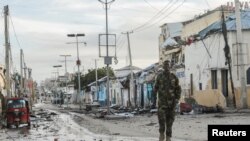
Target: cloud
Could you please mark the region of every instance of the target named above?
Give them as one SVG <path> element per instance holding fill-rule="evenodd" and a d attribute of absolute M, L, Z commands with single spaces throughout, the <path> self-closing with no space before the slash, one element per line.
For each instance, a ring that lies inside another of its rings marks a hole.
<path fill-rule="evenodd" d="M 69 62 L 68 69 L 72 73 L 75 66 L 76 54 L 76 44 L 66 44 L 66 42 L 75 42 L 75 38 L 68 38 L 66 35 L 70 33 L 86 33 L 85 37 L 79 38 L 79 41 L 87 41 L 87 47 L 80 43 L 80 58 L 85 69 L 93 68 L 93 58 L 98 58 L 98 34 L 105 33 L 105 11 L 102 4 L 97 0 L 37 0 L 21 0 L 15 1 L 3 1 L 2 5 L 9 4 L 11 17 L 21 46 L 24 50 L 25 60 L 28 66 L 32 68 L 33 72 L 33 77 L 39 81 L 52 76 L 50 72 L 55 71 L 52 66 L 58 64 L 62 58 L 58 55 L 63 54 L 71 54 L 70 59 L 74 62 Z M 159 20 L 152 20 L 153 25 L 145 28 L 139 32 L 135 32 L 130 35 L 130 39 L 133 61 L 133 65 L 143 68 L 155 63 L 158 59 L 158 38 L 161 31 L 159 26 L 167 22 L 175 22 L 184 21 L 190 19 L 196 14 L 202 13 L 208 9 L 217 7 L 224 3 L 226 4 L 227 0 L 219 1 L 208 1 L 208 5 L 205 1 L 195 0 L 186 0 L 182 7 L 167 17 L 170 11 L 165 10 L 164 14 L 159 14 Z M 178 2 L 171 0 L 148 0 L 150 5 L 141 0 L 136 1 L 132 0 L 118 0 L 110 5 L 108 12 L 109 33 L 117 34 L 117 38 L 120 37 L 118 44 L 118 56 L 119 62 L 116 66 L 113 63 L 112 67 L 117 68 L 125 66 L 127 57 L 127 39 L 125 35 L 121 35 L 121 32 L 126 32 L 144 24 L 148 21 L 170 2 Z M 14 60 L 15 66 L 19 66 L 19 49 L 10 22 L 10 34 L 12 49 L 12 53 Z M 2 34 L 0 39 L 0 43 L 4 45 L 4 35 Z M 103 59 L 100 57 L 99 66 L 104 66 Z M 4 49 L 0 49 L 0 59 L 4 58 L 2 51 Z M 0 22 L 0 28 L 3 32 L 3 22 Z M 179 4 L 183 0 L 178 0 Z M 0 63 L 5 63 L 1 59 Z M 63 73 L 63 67 L 60 72 Z"/>

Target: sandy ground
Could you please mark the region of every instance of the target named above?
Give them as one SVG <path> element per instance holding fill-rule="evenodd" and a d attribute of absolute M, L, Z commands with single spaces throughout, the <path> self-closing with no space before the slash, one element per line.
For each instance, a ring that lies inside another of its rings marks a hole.
<path fill-rule="evenodd" d="M 100 134 L 118 135 L 125 136 L 136 137 L 134 136 L 145 137 L 149 137 L 158 138 L 159 134 L 158 129 L 159 128 L 157 116 L 156 114 L 147 114 L 135 116 L 130 118 L 115 120 L 96 119 L 89 115 L 77 114 L 75 120 L 79 120 L 77 122 L 81 124 L 92 132 Z M 240 124 L 250 124 L 250 111 L 237 112 L 227 111 L 229 112 L 220 113 L 202 114 L 196 115 L 192 114 L 180 115 L 176 115 L 176 119 L 173 126 L 173 138 L 176 139 L 188 140 L 197 141 L 203 141 L 207 140 L 207 133 L 208 125 L 217 124 L 231 124 L 235 125 Z"/>

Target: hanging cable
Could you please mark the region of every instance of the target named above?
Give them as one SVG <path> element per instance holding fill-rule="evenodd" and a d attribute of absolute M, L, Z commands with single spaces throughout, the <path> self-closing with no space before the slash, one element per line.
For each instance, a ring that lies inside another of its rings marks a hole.
<path fill-rule="evenodd" d="M 13 22 L 10 14 L 9 15 L 10 19 L 13 30 L 14 34 L 15 37 L 18 45 L 21 50 L 21 48 L 20 43 L 17 36 Z"/>
<path fill-rule="evenodd" d="M 126 41 L 123 37 L 122 40 L 118 46 L 117 50 L 117 54 L 118 53 L 121 51 L 125 44 Z"/>
<path fill-rule="evenodd" d="M 152 8 L 158 11 L 160 11 L 160 10 L 156 8 L 152 5 L 146 0 L 143 1 L 146 3 Z"/>
<path fill-rule="evenodd" d="M 182 0 L 184 1 L 181 3 L 171 11 L 165 16 L 161 19 L 156 20 L 155 22 L 150 25 L 147 26 L 136 31 L 134 30 L 132 31 L 139 32 L 145 30 L 155 25 L 165 19 L 169 16 L 184 4 L 186 0 Z M 173 7 L 169 8 L 170 9 Z"/>
<path fill-rule="evenodd" d="M 205 0 L 206 3 L 209 9 L 211 8 L 211 7 L 207 0 Z"/>
<path fill-rule="evenodd" d="M 150 24 L 150 22 L 154 20 L 156 18 L 158 18 L 160 13 L 163 12 L 163 13 L 167 11 L 169 8 L 168 8 L 173 1 L 174 0 L 170 0 L 163 8 L 150 19 L 148 21 L 141 25 L 133 29 L 133 31 L 140 30 L 138 29 L 142 28 L 148 24 Z"/>

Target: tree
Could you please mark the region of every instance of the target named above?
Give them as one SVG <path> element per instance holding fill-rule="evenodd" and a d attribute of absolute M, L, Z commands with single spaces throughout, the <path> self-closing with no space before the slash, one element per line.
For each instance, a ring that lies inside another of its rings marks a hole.
<path fill-rule="evenodd" d="M 86 89 L 88 92 L 89 90 L 89 88 L 88 90 L 87 85 L 91 83 L 96 81 L 95 73 L 95 69 L 89 69 L 87 74 L 86 74 L 83 76 L 81 76 L 81 90 Z M 107 75 L 107 71 L 106 67 L 101 67 L 103 68 L 98 68 L 97 71 L 98 78 L 96 79 L 99 79 L 106 76 Z M 78 84 L 77 73 L 74 78 L 75 78 L 74 81 L 75 87 L 73 88 L 78 89 Z M 109 70 L 110 77 L 113 77 L 114 75 L 113 69 L 109 67 L 108 71 Z"/>

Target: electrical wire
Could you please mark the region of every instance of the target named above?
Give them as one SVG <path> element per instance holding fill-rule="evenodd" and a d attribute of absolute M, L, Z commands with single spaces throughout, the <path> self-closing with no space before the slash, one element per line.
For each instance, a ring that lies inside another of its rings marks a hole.
<path fill-rule="evenodd" d="M 201 65 L 203 64 L 203 68 L 206 68 L 206 65 L 208 69 L 209 65 L 209 59 L 205 64 L 206 58 L 208 56 L 204 56 L 203 59 L 203 60 L 200 65 Z M 212 45 L 213 44 L 215 44 L 217 39 L 216 35 L 217 37 L 217 34 L 215 34 L 215 35 L 208 47 L 208 50 L 209 52 Z"/>
<path fill-rule="evenodd" d="M 21 50 L 21 48 L 20 43 L 17 36 L 13 22 L 13 21 L 10 14 L 9 15 L 10 19 L 13 30 L 14 34 L 15 37 L 18 45 Z"/>
<path fill-rule="evenodd" d="M 140 30 L 138 29 L 142 28 L 148 24 L 156 18 L 158 18 L 160 13 L 163 12 L 164 13 L 167 8 L 167 11 L 169 6 L 173 1 L 174 0 L 170 0 L 162 9 L 151 18 L 146 22 L 143 24 L 139 26 L 134 28 L 133 31 Z"/>
<path fill-rule="evenodd" d="M 11 45 L 9 50 L 10 50 L 9 54 L 10 52 L 10 71 L 11 69 L 13 74 L 14 73 L 16 69 L 16 67 L 14 63 L 13 58 L 11 47 Z M 17 36 L 14 25 L 13 21 L 11 17 L 11 15 L 9 12 L 9 17 L 11 24 L 14 34 L 16 40 L 19 48 L 21 48 L 20 43 Z M 9 39 L 10 41 L 10 38 Z"/>
<path fill-rule="evenodd" d="M 217 57 L 217 68 L 219 65 L 218 66 L 219 63 L 219 58 L 221 45 L 220 44 L 220 37 L 221 39 L 220 34 L 218 38 L 219 38 L 219 44 Z"/>
<path fill-rule="evenodd" d="M 156 8 L 146 0 L 143 1 L 146 2 L 149 6 L 157 11 L 163 16 L 166 14 L 160 10 Z"/>
<path fill-rule="evenodd" d="M 119 34 L 116 42 L 116 44 L 117 46 L 122 36 Z"/>
<path fill-rule="evenodd" d="M 207 0 L 205 0 L 206 3 L 209 9 L 211 9 L 211 7 Z"/>
<path fill-rule="evenodd" d="M 158 11 L 160 11 L 160 10 L 156 8 L 152 5 L 146 0 L 143 1 L 146 3 L 152 8 Z"/>
<path fill-rule="evenodd" d="M 182 0 L 184 1 L 181 3 L 171 11 L 165 16 L 163 18 L 156 21 L 150 25 L 148 25 L 148 26 L 137 31 L 138 32 L 145 30 L 157 24 L 168 17 L 169 16 L 184 4 L 186 0 Z M 170 7 L 169 9 L 171 9 Z"/>
<path fill-rule="evenodd" d="M 117 46 L 118 46 L 117 51 L 118 54 L 124 46 L 126 41 L 123 37 L 121 41 Z"/>

